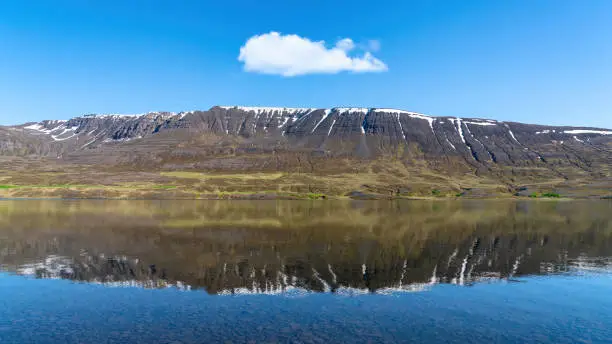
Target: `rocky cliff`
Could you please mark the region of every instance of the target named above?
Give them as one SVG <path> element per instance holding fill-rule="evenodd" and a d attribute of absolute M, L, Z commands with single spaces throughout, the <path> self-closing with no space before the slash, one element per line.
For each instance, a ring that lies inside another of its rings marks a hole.
<path fill-rule="evenodd" d="M 470 118 L 436 117 L 395 109 L 341 108 L 323 109 L 301 108 L 227 107 L 216 106 L 207 111 L 196 111 L 177 113 L 160 112 L 137 115 L 86 115 L 65 121 L 50 120 L 18 126 L 3 127 L 2 149 L 5 154 L 18 152 L 24 146 L 8 143 L 11 136 L 34 142 L 59 143 L 64 152 L 90 149 L 106 144 L 113 144 L 153 137 L 162 132 L 175 132 L 179 129 L 187 129 L 192 133 L 208 133 L 220 136 L 234 136 L 252 140 L 270 138 L 287 142 L 290 146 L 333 151 L 339 147 L 341 152 L 366 157 L 370 157 L 402 145 L 416 145 L 426 154 L 459 156 L 478 163 L 503 163 L 512 164 L 523 161 L 546 162 L 547 158 L 559 157 L 567 154 L 611 152 L 612 130 L 578 127 L 556 127 Z M 52 150 L 34 151 L 30 154 L 50 154 Z"/>

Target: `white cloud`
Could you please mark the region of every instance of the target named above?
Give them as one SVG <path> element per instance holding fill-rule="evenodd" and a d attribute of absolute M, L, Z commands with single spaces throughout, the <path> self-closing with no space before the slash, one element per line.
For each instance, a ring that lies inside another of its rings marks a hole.
<path fill-rule="evenodd" d="M 340 49 L 347 52 L 353 49 L 354 49 L 355 45 L 351 38 L 340 39 L 336 44 L 336 48 Z"/>
<path fill-rule="evenodd" d="M 382 72 L 388 69 L 385 63 L 375 57 L 367 50 L 362 56 L 349 57 L 349 52 L 355 49 L 355 43 L 349 38 L 340 39 L 333 48 L 327 48 L 324 41 L 314 41 L 294 34 L 284 35 L 277 32 L 271 32 L 266 34 L 256 35 L 248 39 L 246 43 L 240 48 L 240 53 L 238 60 L 244 63 L 244 69 L 249 72 L 281 75 L 286 77 L 309 74 L 332 74 L 344 71 L 360 73 L 369 72 Z"/>

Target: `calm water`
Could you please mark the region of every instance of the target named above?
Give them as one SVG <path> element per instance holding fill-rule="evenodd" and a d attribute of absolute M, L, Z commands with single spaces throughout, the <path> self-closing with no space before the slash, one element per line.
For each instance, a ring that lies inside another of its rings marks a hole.
<path fill-rule="evenodd" d="M 426 342 L 466 343 L 499 342 L 612 343 L 612 201 L 563 202 L 459 201 L 439 202 L 253 201 L 0 201 L 0 343 L 132 343 L 293 342 L 297 343 Z"/>

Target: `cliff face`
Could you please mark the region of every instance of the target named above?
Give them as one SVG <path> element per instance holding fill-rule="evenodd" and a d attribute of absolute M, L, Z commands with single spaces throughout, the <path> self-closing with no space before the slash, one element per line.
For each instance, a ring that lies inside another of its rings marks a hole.
<path fill-rule="evenodd" d="M 215 107 L 206 112 L 197 112 L 185 117 L 186 127 L 191 127 L 221 135 L 234 135 L 249 138 L 268 137 L 285 138 L 291 147 L 301 147 L 331 152 L 331 154 L 347 154 L 362 157 L 373 157 L 396 149 L 401 146 L 415 146 L 427 156 L 438 157 L 443 156 L 460 157 L 472 165 L 491 164 L 521 165 L 527 163 L 546 163 L 547 158 L 561 158 L 576 155 L 585 157 L 609 159 L 612 152 L 612 130 L 571 127 L 555 127 L 469 118 L 435 117 L 394 109 L 341 108 L 325 109 L 290 109 L 231 107 Z"/>

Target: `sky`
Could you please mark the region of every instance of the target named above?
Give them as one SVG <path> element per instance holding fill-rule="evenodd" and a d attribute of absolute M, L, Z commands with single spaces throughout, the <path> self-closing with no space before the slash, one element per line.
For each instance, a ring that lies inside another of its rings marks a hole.
<path fill-rule="evenodd" d="M 368 1 L 288 0 L 169 1 L 9 0 L 0 2 L 0 124 L 14 124 L 47 119 L 66 119 L 87 113 L 141 113 L 151 111 L 183 111 L 227 105 L 299 107 L 366 107 L 395 108 L 439 116 L 475 117 L 531 123 L 612 128 L 612 0 L 515 0 L 511 1 L 463 0 Z"/>

